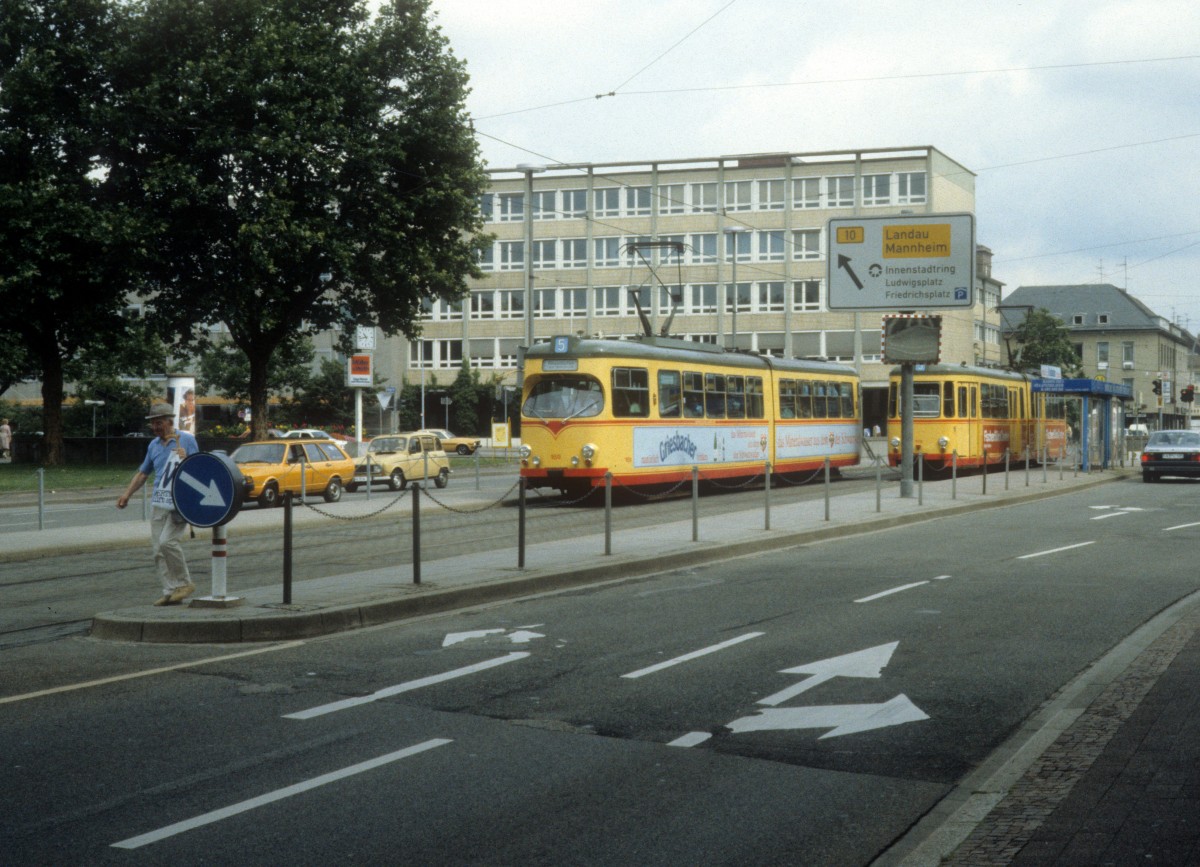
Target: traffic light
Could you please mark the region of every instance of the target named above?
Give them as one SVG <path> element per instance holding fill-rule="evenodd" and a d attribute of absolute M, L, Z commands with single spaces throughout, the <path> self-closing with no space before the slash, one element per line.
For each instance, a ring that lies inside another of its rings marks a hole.
<path fill-rule="evenodd" d="M 1162 382 L 1159 378 L 1152 381 L 1152 390 L 1155 395 L 1162 395 Z"/>
<path fill-rule="evenodd" d="M 1194 401 L 1195 397 L 1195 385 L 1188 385 L 1182 389 L 1180 398 L 1183 402 L 1190 403 Z"/>

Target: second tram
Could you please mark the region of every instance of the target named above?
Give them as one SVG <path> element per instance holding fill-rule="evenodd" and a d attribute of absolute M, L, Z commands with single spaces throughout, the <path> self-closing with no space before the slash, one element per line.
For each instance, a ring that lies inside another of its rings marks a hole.
<path fill-rule="evenodd" d="M 1060 396 L 1032 392 L 1030 376 L 1022 373 L 963 365 L 929 365 L 914 374 L 913 417 L 914 454 L 922 454 L 926 465 L 934 469 L 949 468 L 956 455 L 958 467 L 979 467 L 1003 462 L 1007 451 L 1013 460 L 1056 458 L 1063 456 L 1067 443 L 1066 404 Z M 897 367 L 890 374 L 887 436 L 889 464 L 899 466 L 901 454 L 901 410 L 899 397 L 901 372 Z"/>
<path fill-rule="evenodd" d="M 774 474 L 816 470 L 827 457 L 834 468 L 858 463 L 861 438 L 858 379 L 854 369 L 833 363 L 784 359 L 730 352 L 714 345 L 653 336 L 616 340 L 560 336 L 534 346 L 525 353 L 521 430 L 521 474 L 530 488 L 548 487 L 571 495 L 604 485 L 606 473 L 611 472 L 615 485 L 632 486 L 675 484 L 689 479 L 695 465 L 706 480 L 732 480 L 762 475 L 769 460 Z"/>

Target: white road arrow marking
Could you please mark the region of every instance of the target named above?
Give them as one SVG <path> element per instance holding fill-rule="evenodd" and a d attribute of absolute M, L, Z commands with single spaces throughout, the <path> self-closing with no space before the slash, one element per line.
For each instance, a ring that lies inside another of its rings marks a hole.
<path fill-rule="evenodd" d="M 759 731 L 819 728 L 831 728 L 818 739 L 835 737 L 928 719 L 928 715 L 915 706 L 907 696 L 901 694 L 882 704 L 837 705 L 790 708 L 772 708 L 734 721 L 727 727 L 734 733 Z"/>
<path fill-rule="evenodd" d="M 199 505 L 206 506 L 224 507 L 226 504 L 215 481 L 211 480 L 207 486 L 197 479 L 185 472 L 178 475 L 179 480 L 203 495 Z"/>
<path fill-rule="evenodd" d="M 759 700 L 759 704 L 775 706 L 834 677 L 880 678 L 882 670 L 889 662 L 899 642 L 892 642 L 863 650 L 782 670 L 786 674 L 809 674 L 814 676 L 770 696 Z"/>
<path fill-rule="evenodd" d="M 470 640 L 486 637 L 490 635 L 503 634 L 507 631 L 503 628 L 489 629 L 447 634 L 443 642 L 443 648 Z M 505 636 L 513 643 L 518 644 L 529 643 L 532 639 L 546 637 L 542 634 L 522 628 Z"/>

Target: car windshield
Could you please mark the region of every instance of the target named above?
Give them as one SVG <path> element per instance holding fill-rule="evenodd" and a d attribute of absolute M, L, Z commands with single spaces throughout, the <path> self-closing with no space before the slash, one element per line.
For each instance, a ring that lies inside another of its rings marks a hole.
<path fill-rule="evenodd" d="M 232 456 L 233 461 L 238 464 L 257 463 L 268 463 L 277 464 L 283 462 L 285 445 L 281 443 L 262 443 L 258 444 L 249 444 L 239 447 Z"/>
<path fill-rule="evenodd" d="M 1200 432 L 1186 431 L 1158 431 L 1152 434 L 1148 442 L 1148 446 L 1191 447 L 1200 447 Z"/>
<path fill-rule="evenodd" d="M 605 406 L 600 381 L 585 377 L 571 376 L 554 376 L 543 378 L 536 382 L 522 408 L 523 415 L 540 418 L 564 418 L 597 416 Z"/>
<path fill-rule="evenodd" d="M 374 453 L 387 453 L 401 451 L 405 449 L 406 445 L 406 437 L 379 437 L 371 441 L 368 451 Z"/>

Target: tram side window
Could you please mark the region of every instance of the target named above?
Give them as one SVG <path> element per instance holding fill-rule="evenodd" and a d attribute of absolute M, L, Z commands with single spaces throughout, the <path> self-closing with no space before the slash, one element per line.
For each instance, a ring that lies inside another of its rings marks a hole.
<path fill-rule="evenodd" d="M 662 370 L 658 374 L 658 384 L 659 416 L 663 418 L 679 418 L 681 413 L 681 381 L 679 372 Z"/>
<path fill-rule="evenodd" d="M 696 372 L 685 372 L 683 374 L 683 381 L 684 417 L 689 418 L 704 418 L 704 387 L 703 374 Z"/>
<path fill-rule="evenodd" d="M 898 386 L 895 382 L 889 384 L 888 401 L 888 418 L 898 418 Z"/>
<path fill-rule="evenodd" d="M 827 383 L 823 382 L 816 382 L 812 384 L 812 417 L 817 418 L 824 418 L 828 417 L 827 389 Z"/>
<path fill-rule="evenodd" d="M 779 385 L 779 417 L 785 419 L 792 419 L 797 417 L 796 408 L 796 388 L 797 384 L 795 380 L 787 379 L 781 379 Z"/>
<path fill-rule="evenodd" d="M 764 391 L 764 382 L 762 377 L 752 376 L 746 379 L 746 415 L 748 418 L 763 419 L 765 414 Z"/>
<path fill-rule="evenodd" d="M 987 384 L 982 384 L 982 414 L 984 418 L 1009 418 L 1008 392 L 1006 387 Z"/>
<path fill-rule="evenodd" d="M 648 372 L 643 368 L 631 368 L 615 367 L 612 374 L 613 388 L 612 398 L 614 415 L 618 417 L 648 417 L 649 399 Z"/>
<path fill-rule="evenodd" d="M 717 374 L 709 373 L 705 375 L 705 406 L 706 416 L 710 418 L 725 418 L 725 404 L 726 376 Z"/>
<path fill-rule="evenodd" d="M 953 418 L 955 414 L 954 391 L 954 384 L 950 381 L 943 382 L 943 417 L 948 418 Z"/>
<path fill-rule="evenodd" d="M 939 416 L 940 404 L 940 391 L 938 383 L 914 383 L 914 400 L 913 413 L 914 417 L 935 418 Z"/>
<path fill-rule="evenodd" d="M 854 406 L 853 391 L 850 383 L 841 383 L 836 385 L 840 392 L 841 402 L 841 417 L 846 418 L 854 418 Z"/>
<path fill-rule="evenodd" d="M 745 378 L 741 376 L 727 376 L 727 417 L 732 418 L 745 418 L 746 414 L 745 385 Z"/>
<path fill-rule="evenodd" d="M 806 381 L 800 381 L 797 396 L 797 414 L 799 418 L 813 418 L 813 397 L 814 383 Z"/>
<path fill-rule="evenodd" d="M 958 402 L 958 417 L 962 418 L 966 418 L 970 416 L 968 404 L 968 390 L 966 386 L 957 386 Z"/>

